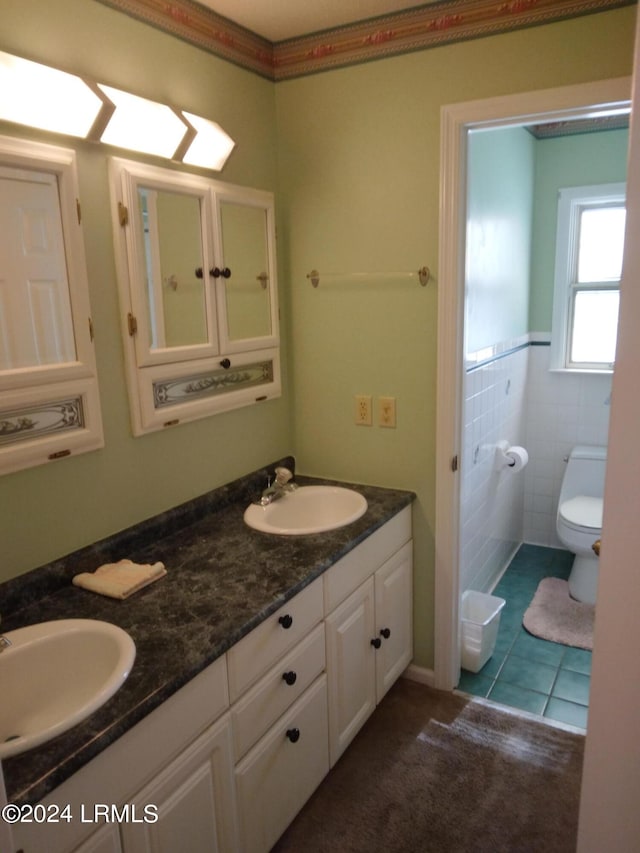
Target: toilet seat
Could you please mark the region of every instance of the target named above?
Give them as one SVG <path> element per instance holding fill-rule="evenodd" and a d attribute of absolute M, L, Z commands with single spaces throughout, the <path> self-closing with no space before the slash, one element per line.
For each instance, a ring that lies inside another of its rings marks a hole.
<path fill-rule="evenodd" d="M 588 533 L 601 530 L 603 514 L 603 498 L 579 495 L 562 503 L 559 509 L 559 514 L 562 522 L 572 529 Z"/>

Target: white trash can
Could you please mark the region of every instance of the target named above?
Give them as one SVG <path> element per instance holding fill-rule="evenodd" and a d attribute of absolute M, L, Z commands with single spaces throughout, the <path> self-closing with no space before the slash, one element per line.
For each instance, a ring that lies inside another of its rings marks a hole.
<path fill-rule="evenodd" d="M 489 594 L 468 590 L 463 593 L 461 605 L 461 664 L 464 669 L 476 673 L 485 665 L 494 652 L 500 620 L 500 613 L 506 602 L 501 598 Z"/>

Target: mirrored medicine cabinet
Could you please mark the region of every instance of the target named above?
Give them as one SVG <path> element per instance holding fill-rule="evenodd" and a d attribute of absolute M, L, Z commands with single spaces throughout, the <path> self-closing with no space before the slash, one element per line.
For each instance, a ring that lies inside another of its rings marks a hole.
<path fill-rule="evenodd" d="M 132 425 L 135 436 L 238 407 L 257 403 L 281 395 L 273 195 L 266 192 L 230 185 L 195 175 L 113 157 L 110 163 L 112 210 Z"/>
<path fill-rule="evenodd" d="M 104 444 L 82 228 L 75 155 L 72 150 L 10 137 L 0 137 L 0 475 L 100 448 Z"/>

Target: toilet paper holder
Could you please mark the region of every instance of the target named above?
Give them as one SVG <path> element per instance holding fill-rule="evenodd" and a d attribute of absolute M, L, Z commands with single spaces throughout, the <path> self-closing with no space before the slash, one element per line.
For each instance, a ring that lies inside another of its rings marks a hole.
<path fill-rule="evenodd" d="M 516 472 L 522 470 L 526 465 L 528 461 L 528 453 L 523 447 L 510 445 L 508 441 L 502 440 L 496 443 L 495 462 L 495 470 L 500 471 L 506 469 Z"/>

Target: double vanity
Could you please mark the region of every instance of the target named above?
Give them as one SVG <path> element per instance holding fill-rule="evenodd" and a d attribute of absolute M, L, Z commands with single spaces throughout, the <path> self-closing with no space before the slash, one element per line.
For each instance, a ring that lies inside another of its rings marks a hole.
<path fill-rule="evenodd" d="M 133 639 L 137 653 L 130 674 L 116 693 L 84 720 L 40 746 L 2 760 L 8 801 L 53 819 L 67 805 L 63 819 L 14 823 L 12 830 L 15 850 L 57 853 L 105 853 L 179 849 L 186 843 L 191 851 L 261 851 L 267 853 L 345 749 L 412 657 L 412 591 L 411 492 L 364 486 L 351 487 L 367 508 L 344 526 L 296 536 L 300 531 L 265 532 L 250 527 L 244 511 L 261 492 L 274 468 L 270 466 L 164 514 L 3 585 L 3 632 L 50 620 L 91 619 L 115 624 Z M 72 575 L 125 556 L 142 563 L 163 561 L 167 576 L 124 601 L 109 600 L 71 585 Z M 337 489 L 335 500 L 345 499 L 343 485 L 298 476 L 297 505 Z M 285 497 L 259 510 L 264 518 L 289 499 Z M 305 510 L 287 516 L 289 525 L 304 524 Z M 293 468 L 290 457 L 279 463 Z"/>

